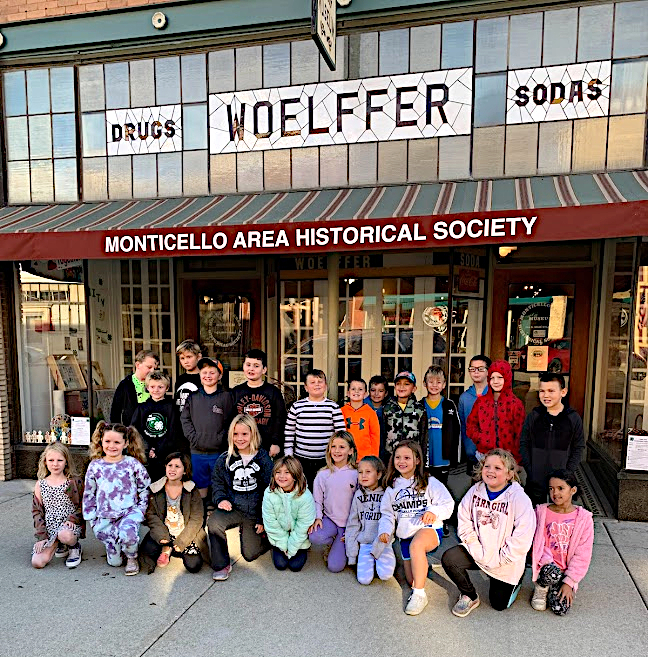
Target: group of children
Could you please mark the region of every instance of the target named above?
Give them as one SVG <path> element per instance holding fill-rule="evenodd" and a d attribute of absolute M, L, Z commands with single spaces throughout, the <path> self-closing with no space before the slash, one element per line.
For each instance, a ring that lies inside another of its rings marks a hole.
<path fill-rule="evenodd" d="M 188 572 L 198 572 L 206 559 L 211 563 L 214 580 L 228 580 L 231 568 L 226 530 L 238 527 L 243 558 L 251 562 L 270 549 L 276 569 L 298 571 L 305 566 L 310 545 L 324 545 L 328 570 L 336 573 L 353 564 L 360 584 L 393 577 L 397 543 L 412 592 L 404 612 L 416 616 L 426 607 L 427 555 L 440 547 L 456 504 L 447 488 L 448 470 L 461 460 L 461 436 L 467 457 L 476 461 L 475 482 L 459 502 L 456 523 L 460 545 L 445 551 L 440 563 L 461 594 L 451 612 L 463 618 L 480 603 L 467 571 L 478 568 L 490 578 L 490 604 L 500 611 L 515 601 L 530 550 L 535 586 L 532 607 L 565 613 L 590 562 L 593 539 L 592 515 L 571 503 L 577 489 L 572 473 L 551 450 L 570 455 L 577 450 L 567 428 L 576 425 L 571 409 L 563 409 L 564 383 L 554 378 L 540 384 L 542 409 L 520 423 L 507 362 L 490 363 L 484 355 L 472 358 L 469 371 L 475 385 L 461 397 L 459 409 L 442 395 L 447 380 L 441 367 L 431 366 L 425 374 L 426 398 L 416 401 L 416 379 L 410 371 L 395 376 L 393 397 L 387 397 L 387 381 L 374 376 L 368 388 L 362 380 L 349 381 L 349 401 L 341 409 L 328 397 L 325 373 L 313 369 L 305 379 L 307 397 L 294 403 L 286 416 L 281 394 L 265 380 L 265 353 L 254 349 L 245 356 L 246 383 L 227 393 L 218 385 L 223 371 L 220 361 L 202 357 L 196 344 L 185 341 L 178 352 L 187 373 L 177 387 L 175 401 L 165 399 L 169 379 L 155 370 L 154 353 L 138 353 L 134 374 L 119 385 L 109 423 L 100 422 L 93 435 L 85 484 L 75 476 L 66 445 L 51 443 L 41 455 L 33 509 L 37 540 L 31 560 L 41 569 L 55 556 L 67 556 L 66 566 L 74 569 L 81 561 L 80 539 L 87 519 L 98 539 L 105 544 L 108 564 L 125 567 L 126 576 L 168 565 L 171 556 L 181 558 Z M 547 488 L 535 511 L 518 480 L 523 464 L 537 498 L 537 472 L 548 478 L 550 504 L 545 504 Z M 536 435 L 544 429 L 554 443 L 537 444 Z M 143 523 L 150 529 L 140 544 L 138 534 Z"/>

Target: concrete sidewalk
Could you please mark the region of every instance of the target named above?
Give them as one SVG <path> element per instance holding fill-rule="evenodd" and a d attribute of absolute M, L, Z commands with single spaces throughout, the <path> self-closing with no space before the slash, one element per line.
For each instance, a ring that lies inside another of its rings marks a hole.
<path fill-rule="evenodd" d="M 84 541 L 84 560 L 77 570 L 68 571 L 60 559 L 38 572 L 29 566 L 33 535 L 30 509 L 33 481 L 0 482 L 0 525 L 4 528 L 0 551 L 0 656 L 149 657 L 226 655 L 230 657 L 314 657 L 337 655 L 348 657 L 426 656 L 455 657 L 563 654 L 568 657 L 608 654 L 619 657 L 648 655 L 648 524 L 597 520 L 593 562 L 567 617 L 533 611 L 529 604 L 532 587 L 528 570 L 518 599 L 510 610 L 495 613 L 488 605 L 486 581 L 476 572 L 473 578 L 484 602 L 468 617 L 460 620 L 449 613 L 458 593 L 439 567 L 433 568 L 426 587 L 430 604 L 419 617 L 407 617 L 402 610 L 409 591 L 395 579 L 365 587 L 356 583 L 352 569 L 333 575 L 325 569 L 319 550 L 312 550 L 304 572 L 276 572 L 268 555 L 248 564 L 238 557 L 228 582 L 212 582 L 208 566 L 195 576 L 185 572 L 179 560 L 149 576 L 125 577 L 122 569 L 112 569 L 106 565 L 103 547 L 92 535 Z M 441 550 L 457 542 L 446 538 Z"/>

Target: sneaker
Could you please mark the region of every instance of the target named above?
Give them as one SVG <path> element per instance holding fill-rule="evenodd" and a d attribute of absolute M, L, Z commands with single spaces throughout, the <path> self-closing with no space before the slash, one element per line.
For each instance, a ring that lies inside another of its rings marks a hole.
<path fill-rule="evenodd" d="M 68 556 L 65 563 L 66 567 L 72 569 L 77 567 L 81 563 L 82 559 L 82 548 L 78 541 L 75 545 L 70 548 Z"/>
<path fill-rule="evenodd" d="M 140 569 L 137 557 L 130 557 L 132 558 L 127 558 L 127 560 L 124 572 L 126 576 L 133 576 L 138 574 Z"/>
<path fill-rule="evenodd" d="M 220 570 L 214 570 L 211 578 L 215 581 L 224 581 L 228 579 L 233 566 L 229 565 L 224 568 Z"/>
<path fill-rule="evenodd" d="M 473 609 L 479 606 L 480 602 L 479 596 L 474 600 L 472 600 L 467 595 L 461 595 L 457 602 L 452 609 L 452 613 L 456 616 L 460 617 L 464 617 L 471 613 Z"/>
<path fill-rule="evenodd" d="M 169 564 L 170 560 L 170 552 L 164 551 L 163 551 L 157 559 L 157 566 L 162 568 L 167 566 Z"/>
<path fill-rule="evenodd" d="M 420 614 L 428 604 L 428 600 L 427 596 L 424 591 L 423 595 L 417 594 L 412 593 L 409 598 L 405 609 L 405 613 L 412 616 Z"/>
<path fill-rule="evenodd" d="M 69 546 L 61 543 L 59 543 L 54 555 L 57 558 L 65 558 L 68 556 L 69 552 Z"/>
<path fill-rule="evenodd" d="M 331 545 L 325 545 L 323 549 L 322 557 L 325 564 L 326 565 L 328 565 L 328 558 L 330 553 L 331 547 Z"/>
<path fill-rule="evenodd" d="M 531 605 L 534 610 L 541 611 L 545 611 L 547 606 L 547 597 L 549 589 L 548 585 L 545 587 L 535 584 L 534 592 L 531 601 Z"/>
<path fill-rule="evenodd" d="M 445 522 L 444 521 L 443 526 L 442 533 L 444 538 L 448 538 L 450 535 L 450 530 L 449 525 Z"/>

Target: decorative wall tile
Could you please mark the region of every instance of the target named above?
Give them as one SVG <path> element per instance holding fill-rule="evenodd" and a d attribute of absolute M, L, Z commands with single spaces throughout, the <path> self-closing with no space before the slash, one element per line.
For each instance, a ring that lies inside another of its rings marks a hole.
<path fill-rule="evenodd" d="M 533 124 L 528 124 L 510 125 L 506 126 L 505 161 L 505 176 L 533 176 L 537 173 L 538 124 Z"/>
<path fill-rule="evenodd" d="M 114 110 L 109 110 L 105 114 L 104 134 L 109 155 L 137 154 L 178 151 L 182 150 L 182 105 L 177 105 L 148 107 Z"/>

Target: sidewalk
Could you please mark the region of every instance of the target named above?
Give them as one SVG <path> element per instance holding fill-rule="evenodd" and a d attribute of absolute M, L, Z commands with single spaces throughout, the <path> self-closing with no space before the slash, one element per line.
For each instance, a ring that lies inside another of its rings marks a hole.
<path fill-rule="evenodd" d="M 430 604 L 419 617 L 407 617 L 402 610 L 409 591 L 395 579 L 365 587 L 358 585 L 350 568 L 337 575 L 326 571 L 319 550 L 312 550 L 303 573 L 276 572 L 267 554 L 251 565 L 238 558 L 228 582 L 212 582 L 208 566 L 195 576 L 185 572 L 179 560 L 149 576 L 125 577 L 122 570 L 107 567 L 102 546 L 92 535 L 84 541 L 84 561 L 76 570 L 68 571 L 60 559 L 38 572 L 29 566 L 33 534 L 30 509 L 33 481 L 20 480 L 0 483 L 0 524 L 4 529 L 0 550 L 2 577 L 0 581 L 0 655 L 71 657 L 169 657 L 204 657 L 221 654 L 230 657 L 376 657 L 413 656 L 466 657 L 560 654 L 569 657 L 609 654 L 618 657 L 648 655 L 648 524 L 597 520 L 593 563 L 567 617 L 533 611 L 529 604 L 532 587 L 528 570 L 518 599 L 510 610 L 496 613 L 488 606 L 486 581 L 475 572 L 474 581 L 484 602 L 468 618 L 458 619 L 449 612 L 458 594 L 439 567 L 432 568 L 426 588 Z M 445 539 L 441 550 L 457 541 Z"/>

